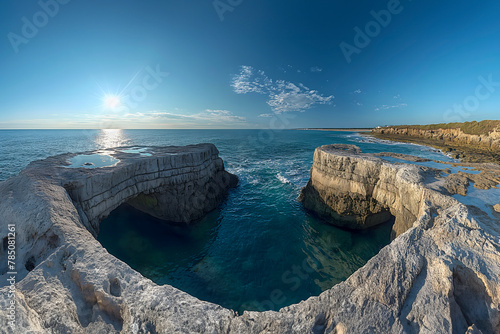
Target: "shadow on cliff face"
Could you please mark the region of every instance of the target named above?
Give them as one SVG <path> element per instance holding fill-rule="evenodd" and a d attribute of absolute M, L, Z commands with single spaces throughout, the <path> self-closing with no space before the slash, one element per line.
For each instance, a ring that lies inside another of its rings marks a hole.
<path fill-rule="evenodd" d="M 338 206 L 343 207 L 346 214 L 340 214 L 331 208 L 331 203 L 327 203 L 315 187 L 311 185 L 311 179 L 306 186 L 302 189 L 298 199 L 304 205 L 304 209 L 310 214 L 317 217 L 326 222 L 334 226 L 352 231 L 366 230 L 383 224 L 392 222 L 394 224 L 396 217 L 392 215 L 388 208 L 383 208 L 371 197 L 364 197 L 358 194 L 349 194 L 348 198 L 337 196 L 333 198 L 329 198 L 331 202 L 336 202 Z M 363 216 L 351 213 L 355 211 L 358 212 L 363 211 L 368 213 Z M 391 240 L 395 238 L 395 234 L 391 232 Z M 339 205 L 339 201 L 344 203 Z M 368 212 L 372 212 L 370 215 Z"/>
<path fill-rule="evenodd" d="M 170 185 L 164 186 L 149 192 L 141 193 L 126 202 L 135 208 L 161 220 L 172 222 L 189 223 L 200 219 L 210 212 L 218 207 L 227 197 L 229 189 L 238 187 L 238 180 L 237 176 L 223 170 L 201 182 L 197 180 L 188 183 L 181 187 L 174 187 Z"/>
<path fill-rule="evenodd" d="M 468 326 L 474 325 L 484 333 L 500 333 L 500 312 L 495 308 L 491 308 L 492 302 L 492 298 L 488 292 L 486 287 L 483 282 L 474 271 L 464 266 L 460 265 L 454 268 L 453 275 L 453 282 L 454 288 L 453 295 Z"/>

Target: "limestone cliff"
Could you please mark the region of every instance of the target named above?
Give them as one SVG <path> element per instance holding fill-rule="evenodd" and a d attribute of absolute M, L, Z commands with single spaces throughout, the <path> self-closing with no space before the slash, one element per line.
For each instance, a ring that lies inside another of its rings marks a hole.
<path fill-rule="evenodd" d="M 478 135 L 465 133 L 460 129 L 444 129 L 438 128 L 430 130 L 402 126 L 398 127 L 385 127 L 373 129 L 372 134 L 377 137 L 383 139 L 406 141 L 423 144 L 431 145 L 451 154 L 453 157 L 460 158 L 464 161 L 469 162 L 500 162 L 500 129 L 494 129 L 487 133 Z"/>
<path fill-rule="evenodd" d="M 395 223 L 393 227 L 394 237 L 408 230 L 423 212 L 423 204 L 432 197 L 433 205 L 437 208 L 447 204 L 446 196 L 440 194 L 436 192 L 431 192 L 422 185 L 426 178 L 432 178 L 436 176 L 436 171 L 420 169 L 416 166 L 403 164 L 391 164 L 372 155 L 362 154 L 355 147 L 343 145 L 328 145 L 315 149 L 311 177 L 307 185 L 302 191 L 299 198 L 304 204 L 305 208 L 310 210 L 339 226 L 354 229 L 364 229 L 384 222 L 395 216 Z"/>
<path fill-rule="evenodd" d="M 324 186 L 333 185 L 375 198 L 381 209 L 408 211 L 416 220 L 389 245 L 346 280 L 317 296 L 274 312 L 246 312 L 241 315 L 217 305 L 202 301 L 169 285 L 158 286 L 107 252 L 93 236 L 99 220 L 113 207 L 141 193 L 154 194 L 167 182 L 181 189 L 192 189 L 184 184 L 198 180 L 197 185 L 202 185 L 207 174 L 213 176 L 221 167 L 214 147 L 209 144 L 184 148 L 152 149 L 152 158 L 115 153 L 120 162 L 114 167 L 69 170 L 61 166 L 69 156 L 56 157 L 32 164 L 18 176 L 0 183 L 0 237 L 4 240 L 0 252 L 0 333 L 229 333 L 466 333 L 499 333 L 500 328 L 500 228 L 497 221 L 473 215 L 466 206 L 440 192 L 440 185 L 427 179 L 427 171 L 420 168 L 395 167 L 371 157 L 346 151 L 322 150 L 317 174 L 323 177 Z M 16 328 L 12 330 L 8 327 L 10 298 L 6 264 L 8 224 L 16 225 L 17 259 L 17 282 L 15 286 Z M 143 201 L 154 207 L 154 201 L 151 197 Z M 334 181 L 341 176 L 345 178 L 344 184 Z M 328 171 L 336 174 L 326 179 L 328 165 Z M 176 153 L 176 158 L 167 157 L 171 152 Z M 94 182 L 91 178 L 100 178 L 100 182 Z"/>
<path fill-rule="evenodd" d="M 467 145 L 475 145 L 494 150 L 500 150 L 500 130 L 495 130 L 487 134 L 478 135 L 465 133 L 460 129 L 443 129 L 427 130 L 407 128 L 383 127 L 385 128 L 376 128 L 371 131 L 375 133 L 406 136 L 435 139 L 458 144 Z"/>
<path fill-rule="evenodd" d="M 73 170 L 75 169 L 59 168 L 55 171 L 60 177 L 64 186 L 79 212 L 84 224 L 92 231 L 97 233 L 99 222 L 122 203 L 127 202 L 137 208 L 158 218 L 175 222 L 189 222 L 199 218 L 216 207 L 230 187 L 234 187 L 238 182 L 236 176 L 225 172 L 222 160 L 218 156 L 218 152 L 214 145 L 207 144 L 195 146 L 183 147 L 152 148 L 155 153 L 155 158 L 144 157 L 122 152 L 128 148 L 117 149 L 113 155 L 121 161 L 119 165 L 111 170 L 103 168 Z M 54 164 L 54 160 L 68 157 L 57 157 L 31 164 L 28 172 L 47 168 L 47 164 Z"/>

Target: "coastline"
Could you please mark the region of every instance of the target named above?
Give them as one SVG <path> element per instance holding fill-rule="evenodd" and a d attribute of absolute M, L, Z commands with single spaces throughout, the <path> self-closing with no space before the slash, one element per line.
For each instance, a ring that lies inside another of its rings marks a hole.
<path fill-rule="evenodd" d="M 300 130 L 304 131 L 306 130 L 325 131 L 329 131 L 348 132 L 371 132 L 372 130 L 372 128 L 298 128 L 294 130 Z"/>
<path fill-rule="evenodd" d="M 482 121 L 484 122 L 474 123 L 477 127 L 483 125 L 482 130 L 466 128 L 471 124 L 467 123 L 456 124 L 456 128 L 438 127 L 440 124 L 424 126 L 401 126 L 378 128 L 372 130 L 368 135 L 374 138 L 393 141 L 423 145 L 435 148 L 440 150 L 452 158 L 457 159 L 464 163 L 491 163 L 500 164 L 500 134 L 496 128 L 492 128 L 491 121 Z M 490 124 L 489 128 L 485 128 L 485 124 Z M 460 126 L 464 127 L 464 131 Z"/>
<path fill-rule="evenodd" d="M 444 162 L 436 160 L 432 160 L 432 162 L 442 164 L 442 169 L 446 174 L 450 174 L 450 169 L 458 168 L 462 168 L 464 170 L 448 177 L 448 181 L 445 187 L 451 194 L 458 194 L 467 197 L 469 185 L 476 189 L 487 190 L 498 189 L 500 184 L 500 163 L 492 160 L 480 153 L 466 153 L 469 158 L 465 161 L 454 156 L 459 155 L 463 155 L 464 153 L 457 153 L 457 151 L 446 152 L 446 148 L 434 144 L 429 140 L 424 140 L 427 138 L 410 138 L 413 140 L 399 140 L 398 136 L 387 136 L 371 133 L 369 134 L 360 134 L 360 135 L 381 140 L 387 140 L 392 142 L 407 143 L 429 147 L 437 149 L 444 155 L 457 160 L 456 162 Z M 404 160 L 408 159 L 390 153 L 386 154 L 380 154 L 381 155 L 392 156 Z M 467 173 L 468 168 L 477 171 L 477 173 Z M 498 208 L 499 203 L 489 203 Z M 493 210 L 498 213 L 498 209 Z M 462 201 L 464 204 L 468 201 Z"/>
<path fill-rule="evenodd" d="M 372 139 L 376 139 L 380 141 L 386 141 L 396 143 L 408 144 L 422 146 L 434 149 L 440 152 L 444 155 L 450 158 L 458 160 L 460 163 L 460 159 L 458 159 L 454 158 L 451 154 L 446 152 L 442 147 L 439 147 L 430 143 L 420 141 L 416 140 L 406 140 L 403 138 L 396 138 L 396 136 L 392 137 L 387 137 L 375 135 L 373 132 L 368 133 L 364 132 L 366 133 L 360 133 L 361 136 L 368 137 Z"/>
<path fill-rule="evenodd" d="M 67 161 L 78 153 L 69 153 L 33 162 L 18 175 L 0 184 L 0 193 L 13 194 L 0 203 L 0 212 L 19 234 L 18 262 L 23 265 L 17 274 L 18 316 L 27 320 L 20 325 L 20 331 L 50 328 L 54 333 L 81 332 L 88 328 L 93 332 L 115 333 L 134 326 L 146 332 L 152 322 L 156 332 L 177 333 L 179 328 L 198 333 L 252 333 L 268 331 L 275 333 L 315 333 L 319 323 L 341 324 L 346 332 L 364 332 L 371 329 L 381 333 L 402 332 L 401 323 L 408 323 L 407 314 L 415 314 L 410 323 L 417 329 L 426 325 L 421 319 L 433 318 L 434 323 L 446 325 L 441 332 L 452 326 L 455 332 L 464 332 L 473 324 L 489 332 L 498 327 L 496 311 L 500 302 L 496 291 L 500 291 L 498 230 L 492 206 L 475 207 L 475 202 L 464 203 L 458 181 L 461 170 L 440 173 L 434 168 L 381 160 L 381 154 L 363 153 L 353 145 L 329 145 L 316 148 L 310 178 L 303 196 L 304 203 L 319 213 L 340 214 L 352 222 L 353 213 L 367 228 L 391 214 L 394 218 L 393 234 L 394 240 L 343 281 L 314 296 L 275 311 L 239 313 L 219 305 L 199 299 L 171 285 L 155 283 L 109 253 L 95 237 L 101 221 L 111 210 L 139 194 L 152 195 L 161 203 L 161 196 L 174 189 L 189 201 L 192 190 L 209 191 L 215 186 L 196 186 L 224 172 L 217 148 L 209 143 L 182 147 L 150 147 L 151 156 L 121 151 L 138 146 L 123 147 L 112 155 L 122 162 L 112 167 L 70 169 Z M 456 300 L 465 306 L 472 300 L 481 307 L 481 317 L 464 307 L 451 318 L 450 308 L 457 308 Z M 163 208 L 182 209 L 186 204 L 172 206 L 170 196 Z M 43 323 L 43 319 L 56 315 L 56 320 L 50 324 Z M 0 319 L 6 319 L 5 309 L 0 309 Z M 395 154 L 389 158 L 409 158 L 401 154 Z M 471 192 L 476 184 L 463 184 Z M 147 208 L 154 200 L 141 201 Z M 475 296 L 463 294 L 471 288 Z M 1 234 L 7 233 L 5 224 Z"/>
<path fill-rule="evenodd" d="M 382 134 L 370 132 L 371 133 L 364 133 L 363 135 L 378 139 L 404 143 L 416 144 L 434 148 L 441 151 L 444 154 L 454 159 L 458 159 L 462 163 L 493 163 L 499 165 L 500 163 L 500 152 L 496 152 L 488 151 L 476 146 L 464 146 L 456 144 L 456 145 L 426 138 L 415 138 L 408 136 L 392 135 Z"/>

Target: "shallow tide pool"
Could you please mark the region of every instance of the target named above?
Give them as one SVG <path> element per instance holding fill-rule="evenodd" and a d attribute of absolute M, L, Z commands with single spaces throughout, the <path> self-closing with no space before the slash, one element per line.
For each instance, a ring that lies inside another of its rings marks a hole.
<path fill-rule="evenodd" d="M 70 165 L 64 167 L 71 168 L 92 168 L 111 167 L 117 164 L 120 160 L 106 154 L 90 154 L 88 155 L 78 155 L 73 157 L 68 160 Z"/>

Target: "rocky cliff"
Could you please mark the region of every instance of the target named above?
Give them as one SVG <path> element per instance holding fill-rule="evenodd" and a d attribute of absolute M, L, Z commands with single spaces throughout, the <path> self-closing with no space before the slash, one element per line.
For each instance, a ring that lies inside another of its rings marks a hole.
<path fill-rule="evenodd" d="M 487 133 L 479 135 L 473 134 L 466 134 L 460 129 L 440 129 L 440 128 L 429 130 L 402 126 L 400 127 L 386 127 L 373 129 L 372 134 L 377 137 L 383 139 L 408 141 L 423 144 L 431 145 L 450 153 L 453 157 L 460 158 L 464 161 L 471 162 L 500 162 L 500 129 L 495 129 Z"/>
<path fill-rule="evenodd" d="M 406 136 L 435 139 L 457 144 L 468 145 L 475 145 L 494 150 L 500 150 L 500 131 L 495 130 L 487 134 L 477 135 L 464 133 L 461 129 L 443 129 L 427 130 L 407 128 L 384 127 L 382 128 L 373 129 L 372 132 L 375 133 Z"/>
<path fill-rule="evenodd" d="M 306 209 L 313 211 L 323 218 L 332 221 L 335 225 L 352 229 L 365 229 L 387 221 L 394 215 L 393 237 L 397 236 L 409 229 L 426 208 L 424 204 L 432 200 L 434 208 L 441 208 L 449 205 L 447 197 L 439 193 L 422 186 L 426 179 L 434 179 L 437 175 L 437 171 L 429 169 L 420 169 L 416 165 L 402 164 L 392 164 L 372 155 L 363 155 L 356 146 L 346 145 L 327 145 L 316 149 L 311 170 L 311 178 L 299 197 Z"/>
<path fill-rule="evenodd" d="M 226 193 L 228 188 L 236 186 L 237 182 L 236 176 L 225 172 L 222 160 L 218 156 L 218 151 L 212 144 L 185 147 L 151 148 L 155 154 L 154 158 L 145 157 L 140 154 L 126 153 L 127 148 L 115 150 L 113 156 L 121 161 L 117 168 L 111 169 L 101 168 L 79 169 L 59 168 L 52 173 L 57 174 L 79 212 L 83 222 L 92 232 L 98 232 L 99 222 L 121 204 L 127 202 L 138 209 L 164 220 L 187 223 L 199 218 L 216 207 Z M 44 170 L 56 164 L 54 160 L 66 159 L 68 156 L 60 156 L 31 164 L 25 173 L 38 170 Z M 134 147 L 138 152 L 141 148 Z"/>
<path fill-rule="evenodd" d="M 345 281 L 317 296 L 274 312 L 246 312 L 240 315 L 216 305 L 199 300 L 169 285 L 158 286 L 107 252 L 93 236 L 99 218 L 120 202 L 127 201 L 143 190 L 148 195 L 161 193 L 162 182 L 171 182 L 171 186 L 190 190 L 184 183 L 199 180 L 196 184 L 202 185 L 207 175 L 221 170 L 215 148 L 209 144 L 184 148 L 151 149 L 152 158 L 115 153 L 120 162 L 114 167 L 69 170 L 61 166 L 68 156 L 58 157 L 34 163 L 18 176 L 0 183 L 0 215 L 2 222 L 0 229 L 3 246 L 0 250 L 0 333 L 305 333 L 494 333 L 500 331 L 500 229 L 497 221 L 473 215 L 465 205 L 441 193 L 439 180 L 430 181 L 428 171 L 421 168 L 395 168 L 372 157 L 341 150 L 324 150 L 320 153 L 323 169 L 317 175 L 338 171 L 323 184 L 338 184 L 335 180 L 340 174 L 352 180 L 351 190 L 374 197 L 381 208 L 407 210 L 415 216 L 415 221 L 389 245 Z M 11 289 L 8 279 L 7 256 L 9 223 L 16 227 L 17 263 L 16 285 Z M 11 314 L 9 292 L 15 296 L 15 331 L 8 328 Z M 161 173 L 172 169 L 174 181 L 159 181 Z M 133 182 L 149 182 L 152 192 L 147 192 L 148 187 L 134 189 Z M 164 158 L 175 164 L 161 166 L 160 161 Z M 153 199 L 145 199 L 149 207 L 155 207 Z M 166 159 L 170 152 L 181 157 Z M 101 182 L 91 182 L 94 177 L 102 178 Z M 409 203 L 418 198 L 418 203 Z"/>

